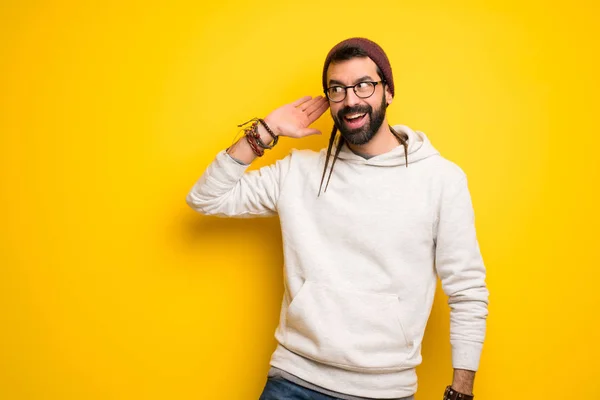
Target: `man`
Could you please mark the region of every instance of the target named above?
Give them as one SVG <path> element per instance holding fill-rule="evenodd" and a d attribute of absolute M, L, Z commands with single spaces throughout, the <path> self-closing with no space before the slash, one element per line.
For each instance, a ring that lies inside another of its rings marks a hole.
<path fill-rule="evenodd" d="M 457 165 L 441 157 L 425 135 L 402 125 L 390 126 L 385 113 L 395 94 L 391 68 L 386 54 L 375 42 L 362 38 L 351 38 L 336 45 L 327 55 L 323 71 L 323 86 L 326 97 L 305 97 L 277 109 L 245 130 L 247 136 L 225 151 L 220 152 L 188 194 L 187 203 L 195 210 L 208 215 L 247 217 L 279 215 L 283 235 L 285 288 L 279 324 L 275 333 L 278 344 L 270 360 L 271 367 L 261 399 L 412 399 L 417 387 L 416 367 L 421 363 L 421 343 L 433 301 L 438 274 L 451 308 L 451 332 L 453 383 L 439 394 L 449 399 L 470 399 L 485 334 L 488 298 L 484 266 L 475 233 L 473 210 L 465 174 Z M 321 133 L 309 127 L 329 108 L 335 124 L 327 151 L 294 150 L 285 158 L 258 170 L 245 172 L 248 165 L 282 136 L 298 138 Z"/>

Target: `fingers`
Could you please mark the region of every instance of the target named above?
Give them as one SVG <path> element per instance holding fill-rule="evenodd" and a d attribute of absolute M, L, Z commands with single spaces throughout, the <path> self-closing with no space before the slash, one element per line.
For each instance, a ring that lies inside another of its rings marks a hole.
<path fill-rule="evenodd" d="M 305 112 L 324 100 L 324 97 L 320 95 L 313 98 L 309 96 L 306 96 L 298 100 L 291 104 L 296 104 L 295 107 L 299 109 L 301 111 Z"/>
<path fill-rule="evenodd" d="M 291 105 L 295 107 L 299 106 L 304 103 L 311 99 L 313 97 L 309 96 L 305 96 L 291 103 Z"/>
<path fill-rule="evenodd" d="M 327 103 L 327 101 L 322 97 L 324 96 L 318 96 L 307 102 L 300 107 L 307 115 L 309 115 L 313 112 L 321 107 L 323 103 Z"/>
<path fill-rule="evenodd" d="M 311 122 L 311 123 L 315 121 L 329 108 L 329 104 L 327 100 L 323 100 L 323 102 L 318 102 L 317 107 L 313 109 L 309 114 L 308 112 L 308 117 Z"/>

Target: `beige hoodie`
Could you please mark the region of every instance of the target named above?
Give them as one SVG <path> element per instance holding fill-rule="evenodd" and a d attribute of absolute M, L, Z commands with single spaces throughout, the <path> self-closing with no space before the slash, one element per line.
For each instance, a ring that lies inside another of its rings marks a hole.
<path fill-rule="evenodd" d="M 274 334 L 279 343 L 271 358 L 271 365 L 329 390 L 371 398 L 402 397 L 414 394 L 417 388 L 416 366 L 421 363 L 421 343 L 434 296 L 437 274 L 450 301 L 452 364 L 454 368 L 477 370 L 486 328 L 488 292 L 485 282 L 485 269 L 475 233 L 473 209 L 465 175 L 458 166 L 442 157 L 423 133 L 398 124 L 394 128 L 408 135 L 408 168 L 405 164 L 404 147 L 400 146 L 384 154 L 365 159 L 344 146 L 336 163 L 327 192 L 317 195 L 327 151 L 292 150 L 288 156 L 272 165 L 249 172 L 224 152 L 220 152 L 188 194 L 187 201 L 192 208 L 206 215 L 244 217 L 279 215 L 283 239 L 285 287 L 279 325 Z"/>

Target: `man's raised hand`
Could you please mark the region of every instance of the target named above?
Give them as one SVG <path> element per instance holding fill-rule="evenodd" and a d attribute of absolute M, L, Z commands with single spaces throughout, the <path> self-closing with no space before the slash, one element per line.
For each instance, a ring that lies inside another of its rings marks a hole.
<path fill-rule="evenodd" d="M 319 130 L 308 127 L 314 122 L 328 109 L 329 105 L 327 99 L 322 96 L 310 97 L 312 96 L 305 96 L 293 102 L 282 106 L 278 108 L 265 117 L 265 121 L 269 127 L 273 130 L 276 135 L 298 138 L 316 134 L 322 134 Z"/>

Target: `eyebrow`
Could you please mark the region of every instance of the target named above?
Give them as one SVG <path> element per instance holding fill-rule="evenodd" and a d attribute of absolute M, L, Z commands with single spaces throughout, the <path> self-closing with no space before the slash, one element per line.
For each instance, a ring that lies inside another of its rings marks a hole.
<path fill-rule="evenodd" d="M 354 81 L 354 84 L 358 83 L 362 81 L 373 80 L 369 75 L 366 75 Z M 330 86 L 331 85 L 333 84 L 344 85 L 343 82 L 341 82 L 333 79 L 329 81 Z"/>

